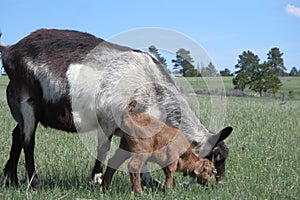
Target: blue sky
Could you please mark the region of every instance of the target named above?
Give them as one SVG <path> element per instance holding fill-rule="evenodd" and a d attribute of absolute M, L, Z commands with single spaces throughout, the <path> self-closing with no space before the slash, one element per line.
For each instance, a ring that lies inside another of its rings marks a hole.
<path fill-rule="evenodd" d="M 149 27 L 155 27 L 177 31 L 191 38 L 205 49 L 219 69 L 229 68 L 232 72 L 239 56 L 244 50 L 250 50 L 257 54 L 262 61 L 266 60 L 266 54 L 273 47 L 279 47 L 284 56 L 285 65 L 289 71 L 294 66 L 300 69 L 300 0 L 213 0 L 209 1 L 191 0 L 179 1 L 175 0 L 169 1 L 158 0 L 146 1 L 129 0 L 125 1 L 76 0 L 53 0 L 49 1 L 33 0 L 10 0 L 0 2 L 0 27 L 3 34 L 1 40 L 5 44 L 14 44 L 34 30 L 41 28 L 73 29 L 91 33 L 99 37 L 106 39 L 122 32 L 138 28 Z M 154 44 L 159 48 L 159 44 Z"/>

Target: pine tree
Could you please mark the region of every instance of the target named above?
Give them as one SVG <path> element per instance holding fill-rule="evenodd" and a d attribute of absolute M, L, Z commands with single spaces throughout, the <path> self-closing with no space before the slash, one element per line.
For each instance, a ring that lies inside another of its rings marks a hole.
<path fill-rule="evenodd" d="M 174 69 L 179 69 L 179 71 L 184 77 L 189 76 L 195 76 L 197 75 L 197 71 L 193 65 L 192 63 L 194 62 L 193 58 L 190 55 L 190 51 L 186 50 L 187 49 L 180 48 L 176 53 L 176 59 L 173 59 L 172 61 L 174 64 Z"/>
<path fill-rule="evenodd" d="M 270 66 L 274 71 L 274 72 L 277 76 L 281 76 L 285 75 L 285 72 L 284 72 L 286 69 L 284 65 L 284 62 L 282 57 L 283 55 L 283 53 L 281 53 L 278 47 L 273 47 L 275 48 L 271 48 L 271 49 L 267 54 L 267 59 Z"/>

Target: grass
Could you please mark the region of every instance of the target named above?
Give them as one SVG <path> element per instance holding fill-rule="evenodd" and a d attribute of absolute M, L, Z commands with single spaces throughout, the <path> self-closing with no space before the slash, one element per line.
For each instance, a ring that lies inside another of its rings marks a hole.
<path fill-rule="evenodd" d="M 118 171 L 115 176 L 110 191 L 105 193 L 101 192 L 99 187 L 93 188 L 90 184 L 90 177 L 94 162 L 94 158 L 81 141 L 78 135 L 61 132 L 51 129 L 46 129 L 40 126 L 37 128 L 35 158 L 41 185 L 38 190 L 28 189 L 26 181 L 20 188 L 10 187 L 5 187 L 3 174 L 0 174 L 0 199 L 135 199 L 300 199 L 300 185 L 299 181 L 300 169 L 300 148 L 299 144 L 300 136 L 299 132 L 300 128 L 300 100 L 289 100 L 283 103 L 280 99 L 256 98 L 226 97 L 225 125 L 230 125 L 234 127 L 234 133 L 226 140 L 231 152 L 227 162 L 227 176 L 223 183 L 214 185 L 208 188 L 201 187 L 195 184 L 188 187 L 183 186 L 178 183 L 190 181 L 177 172 L 175 179 L 175 189 L 165 192 L 154 190 L 146 190 L 143 195 L 135 196 L 131 194 L 129 176 L 126 172 Z M 1 115 L 0 125 L 2 132 L 0 136 L 0 168 L 3 168 L 8 158 L 11 142 L 11 132 L 16 124 L 10 114 L 4 95 L 7 78 L 0 78 L 0 97 Z M 211 105 L 211 97 L 204 95 L 197 96 L 201 108 L 197 113 L 204 124 L 208 127 L 216 118 L 210 116 L 215 105 Z M 26 179 L 23 153 L 19 165 L 19 179 Z M 161 170 L 152 172 L 153 176 L 162 181 L 163 177 Z M 290 86 L 286 86 L 286 91 L 292 86 L 294 91 L 298 90 L 296 84 L 287 81 Z M 229 86 L 225 80 L 225 89 Z M 195 84 L 194 87 L 202 87 Z"/>
<path fill-rule="evenodd" d="M 234 92 L 234 87 L 232 83 L 232 77 L 191 77 L 186 79 L 184 78 L 176 78 L 176 82 L 185 87 L 188 86 L 188 87 L 192 87 L 195 91 L 200 90 L 206 90 L 209 88 L 210 90 L 221 89 L 225 89 L 226 92 L 230 94 Z M 277 92 L 276 96 L 282 96 L 283 94 L 286 96 L 292 93 L 294 99 L 300 99 L 300 77 L 280 77 L 281 83 L 282 81 L 282 86 L 278 92 Z M 254 92 L 246 88 L 244 92 L 254 94 Z"/>

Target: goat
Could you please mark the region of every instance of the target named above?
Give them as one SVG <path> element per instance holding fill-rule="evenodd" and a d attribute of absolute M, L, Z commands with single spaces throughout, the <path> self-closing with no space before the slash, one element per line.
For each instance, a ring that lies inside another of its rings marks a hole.
<path fill-rule="evenodd" d="M 140 173 L 142 168 L 148 161 L 159 164 L 163 169 L 166 178 L 165 183 L 168 188 L 172 188 L 172 184 L 175 171 L 179 171 L 193 178 L 197 178 L 197 182 L 200 184 L 206 184 L 209 179 L 214 180 L 215 178 L 214 174 L 215 168 L 212 162 L 207 159 L 200 158 L 195 155 L 190 147 L 190 143 L 181 131 L 177 128 L 169 126 L 148 114 L 140 113 L 131 114 L 132 110 L 136 107 L 137 101 L 133 100 L 124 111 L 122 125 L 123 130 L 119 129 L 115 134 L 121 136 L 121 140 L 120 145 L 115 154 L 108 162 L 108 166 L 104 175 L 102 185 L 105 189 L 109 186 L 112 179 L 113 175 L 120 165 L 131 156 L 132 157 L 128 164 L 132 185 L 132 190 L 136 193 L 142 193 L 142 188 L 140 182 Z"/>
<path fill-rule="evenodd" d="M 200 122 L 175 84 L 159 62 L 147 53 L 107 42 L 90 34 L 76 31 L 47 29 L 40 29 L 30 34 L 15 44 L 10 46 L 0 45 L 0 49 L 3 65 L 10 81 L 7 87 L 7 100 L 12 114 L 17 123 L 12 135 L 12 144 L 9 158 L 4 168 L 5 175 L 9 177 L 12 183 L 18 183 L 17 172 L 18 161 L 22 149 L 24 148 L 26 169 L 32 186 L 37 186 L 39 182 L 35 170 L 34 156 L 35 132 L 38 122 L 45 126 L 69 132 L 83 132 L 91 130 L 98 130 L 98 138 L 97 157 L 92 174 L 94 181 L 103 170 L 103 165 L 110 147 L 112 135 L 119 126 L 121 119 L 121 114 L 127 105 L 123 103 L 133 98 L 140 102 L 139 110 L 150 113 L 162 121 L 177 128 L 181 128 L 187 136 L 188 140 L 196 144 L 194 148 L 200 158 L 208 155 L 218 142 L 226 138 L 231 132 L 233 128 L 226 128 L 217 134 L 210 133 Z"/>

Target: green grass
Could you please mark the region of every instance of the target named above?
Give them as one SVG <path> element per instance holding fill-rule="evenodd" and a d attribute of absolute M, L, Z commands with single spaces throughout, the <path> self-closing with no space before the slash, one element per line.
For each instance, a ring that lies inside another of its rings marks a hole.
<path fill-rule="evenodd" d="M 300 77 L 282 77 L 281 80 L 283 85 L 281 89 L 281 91 L 285 93 L 286 94 L 288 94 L 291 90 L 295 98 L 300 99 Z"/>
<path fill-rule="evenodd" d="M 192 77 L 188 78 L 176 78 L 175 80 L 179 85 L 184 86 L 192 87 L 195 91 L 200 90 L 208 90 L 223 89 L 228 93 L 230 94 L 234 92 L 234 87 L 232 83 L 232 77 Z M 282 96 L 283 93 L 285 96 L 289 95 L 290 91 L 292 92 L 294 99 L 300 99 L 300 77 L 280 77 L 281 83 L 282 81 L 282 86 L 278 92 L 277 92 L 276 96 Z M 248 93 L 254 94 L 254 92 L 246 88 L 245 92 Z"/>
<path fill-rule="evenodd" d="M 196 184 L 188 187 L 181 186 L 179 182 L 186 182 L 190 180 L 177 172 L 175 179 L 175 189 L 165 192 L 154 190 L 147 190 L 141 195 L 135 197 L 131 192 L 129 176 L 126 172 L 118 171 L 115 176 L 110 190 L 105 193 L 101 192 L 99 187 L 94 188 L 90 186 L 90 177 L 94 162 L 94 159 L 76 134 L 70 134 L 50 129 L 46 129 L 39 126 L 36 135 L 36 150 L 35 154 L 37 170 L 41 185 L 38 190 L 27 189 L 26 181 L 20 188 L 10 187 L 5 187 L 3 174 L 0 172 L 0 199 L 106 199 L 228 199 L 300 199 L 300 184 L 299 180 L 300 172 L 300 148 L 299 144 L 300 138 L 299 132 L 300 128 L 300 100 L 290 100 L 283 103 L 280 99 L 257 98 L 227 97 L 226 102 L 225 125 L 230 125 L 234 127 L 234 133 L 226 140 L 231 152 L 227 162 L 227 175 L 223 183 L 214 185 L 208 188 L 201 187 Z M 2 132 L 0 136 L 0 168 L 3 168 L 8 158 L 11 142 L 11 132 L 16 124 L 11 116 L 4 96 L 7 79 L 0 78 L 0 101 L 1 111 L 0 125 Z M 211 97 L 199 94 L 200 108 L 197 113 L 204 124 L 208 127 L 216 118 L 211 118 L 211 114 L 216 105 L 211 105 Z M 24 155 L 22 154 L 19 165 L 19 178 L 25 180 L 26 176 L 24 164 Z M 153 176 L 163 181 L 164 177 L 161 170 L 152 172 Z M 299 91 L 294 83 L 288 82 L 294 91 Z M 228 87 L 227 80 L 224 87 Z M 218 97 L 224 101 L 225 97 Z M 287 85 L 285 90 L 290 90 Z M 193 87 L 203 87 L 197 85 Z"/>

